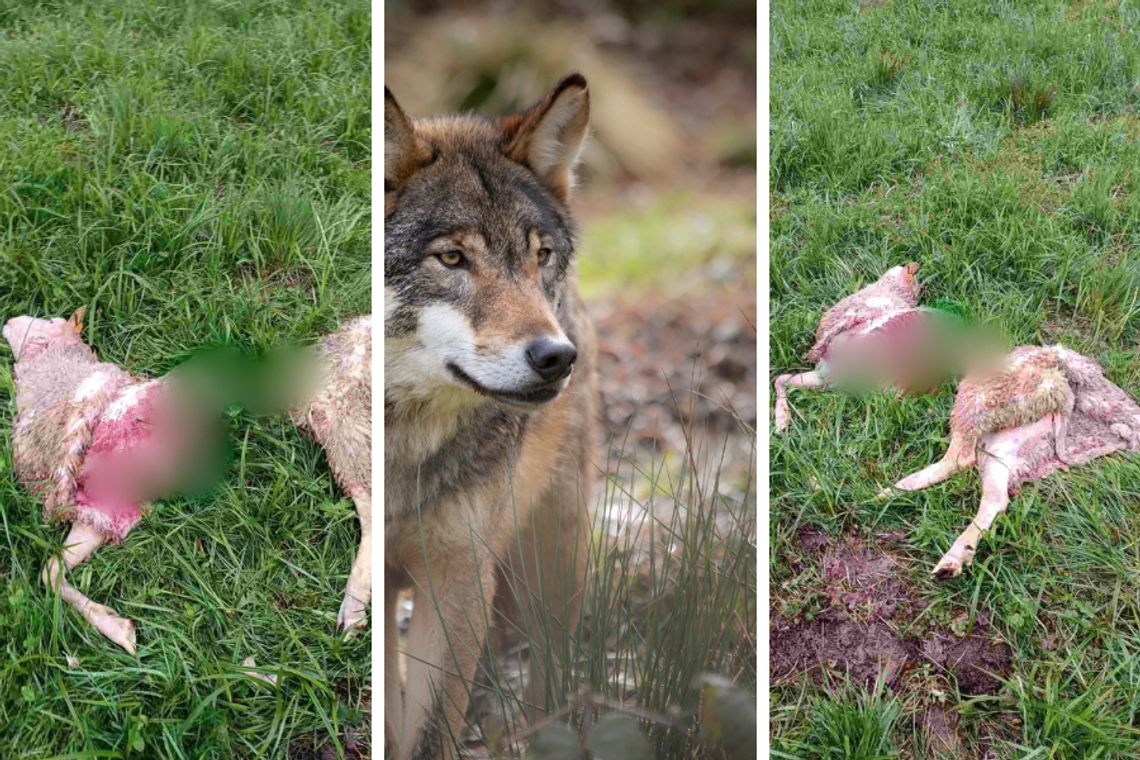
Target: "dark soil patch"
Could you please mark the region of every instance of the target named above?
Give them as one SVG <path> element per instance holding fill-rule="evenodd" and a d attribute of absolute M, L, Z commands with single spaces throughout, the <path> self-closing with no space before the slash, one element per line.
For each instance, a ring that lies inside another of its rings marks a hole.
<path fill-rule="evenodd" d="M 976 633 L 959 638 L 954 636 L 932 631 L 923 641 L 923 654 L 928 661 L 954 674 L 961 694 L 970 695 L 995 694 L 1002 685 L 995 674 L 1006 675 L 1010 671 L 1011 653 L 1008 645 L 996 643 L 984 635 Z M 988 633 L 988 625 L 983 629 Z"/>
<path fill-rule="evenodd" d="M 933 745 L 941 746 L 946 755 L 961 754 L 962 741 L 957 731 L 957 713 L 951 705 L 932 701 L 921 684 L 947 677 L 957 684 L 960 695 L 996 694 L 1011 668 L 1011 648 L 994 638 L 986 613 L 976 614 L 972 632 L 935 624 L 922 625 L 920 614 L 927 606 L 905 579 L 907 557 L 884 546 L 894 537 L 885 535 L 876 540 L 848 533 L 837 539 L 815 529 L 804 529 L 794 544 L 801 554 L 788 560 L 798 573 L 818 573 L 819 579 L 796 594 L 810 594 L 823 608 L 811 614 L 782 615 L 776 608 L 771 612 L 770 665 L 774 685 L 805 672 L 821 683 L 831 677 L 848 678 L 871 689 L 880 678 L 915 709 Z"/>

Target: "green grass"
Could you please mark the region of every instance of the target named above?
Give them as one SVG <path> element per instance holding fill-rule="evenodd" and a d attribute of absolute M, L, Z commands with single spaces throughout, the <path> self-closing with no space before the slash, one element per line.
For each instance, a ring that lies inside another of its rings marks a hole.
<path fill-rule="evenodd" d="M 0 12 L 0 320 L 22 314 L 55 317 L 88 305 L 86 338 L 104 358 L 137 373 L 164 374 L 199 346 L 229 342 L 254 350 L 314 337 L 370 307 L 370 14 L 366 3 L 207 2 L 159 3 L 125 0 L 113 3 L 4 3 Z M 139 622 L 139 657 L 118 651 L 38 583 L 39 568 L 62 541 L 62 531 L 40 524 L 40 504 L 14 484 L 8 440 L 14 413 L 11 360 L 5 344 L 0 358 L 0 757 L 285 757 L 291 745 L 299 757 L 351 727 L 367 748 L 370 665 L 369 636 L 343 641 L 334 634 L 335 616 L 359 534 L 351 504 L 334 487 L 320 450 L 283 420 L 235 415 L 230 428 L 235 460 L 221 485 L 209 495 L 160 502 L 121 547 L 104 548 L 71 576 L 79 589 Z M 238 672 L 236 665 L 249 655 L 282 677 L 276 690 Z"/>
<path fill-rule="evenodd" d="M 923 264 L 924 302 L 945 305 L 998 332 L 1009 345 L 1062 342 L 1099 360 L 1115 383 L 1140 398 L 1140 116 L 1140 5 L 1134 2 L 1046 3 L 814 2 L 805 6 L 778 2 L 772 10 L 771 235 L 771 373 L 801 366 L 822 310 L 877 277 L 886 267 L 913 259 Z M 949 384 L 934 398 L 851 397 L 806 392 L 793 395 L 797 418 L 789 435 L 774 437 L 771 450 L 772 589 L 777 596 L 792 575 L 784 560 L 800 525 L 855 526 L 864 531 L 905 530 L 915 569 L 910 577 L 934 617 L 990 610 L 998 633 L 1013 647 L 1013 671 L 998 697 L 960 704 L 961 730 L 970 747 L 991 733 L 1001 757 L 1132 757 L 1140 750 L 1138 673 L 1140 666 L 1140 458 L 1117 455 L 1027 486 L 983 541 L 975 563 L 961 578 L 938 584 L 925 576 L 977 508 L 979 485 L 972 474 L 886 504 L 872 501 L 877 488 L 941 456 L 954 388 Z M 806 703 L 789 686 L 775 692 L 774 745 L 797 746 L 824 719 L 812 702 L 827 690 L 810 685 Z M 891 726 L 895 746 L 923 746 L 910 719 Z"/>

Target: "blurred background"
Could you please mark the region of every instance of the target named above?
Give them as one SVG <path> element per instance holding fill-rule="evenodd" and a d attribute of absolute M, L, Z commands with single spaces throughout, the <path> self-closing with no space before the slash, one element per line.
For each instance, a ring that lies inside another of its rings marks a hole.
<path fill-rule="evenodd" d="M 591 132 L 571 205 L 581 228 L 577 255 L 581 291 L 598 333 L 607 476 L 596 501 L 594 581 L 587 593 L 587 642 L 578 676 L 580 714 L 599 714 L 589 694 L 607 699 L 604 712 L 619 704 L 640 708 L 640 732 L 647 731 L 656 757 L 688 757 L 755 756 L 755 499 L 756 347 L 756 7 L 752 0 L 541 0 L 537 2 L 388 2 L 385 6 L 385 83 L 412 118 L 473 109 L 495 117 L 528 108 L 571 70 L 587 77 L 591 102 Z M 475 696 L 468 749 L 480 756 L 511 756 L 500 720 L 517 712 L 495 691 Z M 708 671 L 728 676 L 719 692 L 705 692 L 699 708 L 694 681 Z M 499 676 L 517 680 L 522 671 L 505 660 L 498 663 Z M 641 757 L 625 744 L 616 756 Z M 713 751 L 710 734 L 724 740 Z"/>

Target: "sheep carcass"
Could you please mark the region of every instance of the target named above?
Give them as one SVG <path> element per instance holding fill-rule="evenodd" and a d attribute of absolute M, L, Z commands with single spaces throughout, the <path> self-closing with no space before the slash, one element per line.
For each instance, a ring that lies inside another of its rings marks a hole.
<path fill-rule="evenodd" d="M 1057 470 L 1083 464 L 1095 458 L 1121 450 L 1140 451 L 1140 406 L 1122 390 L 1109 381 L 1095 361 L 1061 346 L 1043 347 L 1023 346 L 1008 354 L 999 368 L 968 375 L 960 384 L 951 419 L 951 441 L 943 459 L 899 481 L 892 488 L 905 491 L 919 490 L 942 481 L 965 467 L 975 466 L 982 479 L 982 499 L 976 516 L 932 571 L 941 578 L 957 576 L 973 558 L 980 538 L 1025 482 L 1040 479 Z"/>

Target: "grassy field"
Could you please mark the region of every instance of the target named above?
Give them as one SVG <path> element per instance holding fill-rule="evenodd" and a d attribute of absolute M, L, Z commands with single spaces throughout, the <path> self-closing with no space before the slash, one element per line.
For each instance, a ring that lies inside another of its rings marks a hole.
<path fill-rule="evenodd" d="M 1140 5 L 1134 2 L 1020 3 L 885 2 L 775 3 L 771 16 L 771 373 L 802 366 L 820 312 L 897 263 L 921 261 L 925 303 L 948 308 L 998 332 L 1009 345 L 1063 343 L 1100 361 L 1112 381 L 1140 398 Z M 914 627 L 958 624 L 962 635 L 987 618 L 986 637 L 1009 646 L 1011 664 L 994 693 L 967 696 L 958 681 L 917 656 L 893 688 L 870 695 L 838 673 L 789 679 L 773 688 L 771 739 L 781 757 L 925 757 L 930 744 L 919 706 L 936 699 L 950 708 L 960 756 L 1033 757 L 1135 757 L 1140 750 L 1140 459 L 1120 454 L 1027 486 L 983 540 L 975 564 L 956 580 L 935 582 L 928 572 L 978 508 L 979 484 L 972 472 L 920 493 L 875 503 L 877 488 L 940 457 L 945 448 L 953 385 L 934 397 L 897 400 L 885 394 L 857 397 L 810 393 L 792 394 L 797 417 L 789 435 L 773 438 L 771 453 L 771 583 L 774 615 L 800 619 L 820 612 L 798 537 L 811 526 L 838 537 L 845 528 L 870 544 L 882 533 L 903 536 L 889 548 L 908 592 L 923 604 Z"/>
<path fill-rule="evenodd" d="M 370 308 L 370 15 L 367 3 L 206 2 L 164 3 L 123 0 L 112 3 L 3 3 L 0 14 L 0 320 L 22 314 L 55 317 L 88 305 L 86 338 L 104 358 L 137 373 L 164 374 L 199 346 L 228 342 L 256 351 L 289 340 L 307 340 Z M 79 589 L 139 622 L 139 656 L 131 658 L 107 642 L 38 582 L 40 567 L 62 541 L 62 531 L 40 524 L 40 504 L 14 484 L 8 440 L 15 409 L 10 355 L 5 343 L 0 360 L 0 757 L 315 757 L 330 742 L 339 756 L 368 752 L 370 650 L 368 634 L 344 641 L 334 634 L 336 611 L 359 536 L 352 505 L 334 487 L 320 450 L 282 419 L 232 418 L 233 464 L 220 487 L 208 495 L 161 502 L 120 548 L 105 548 L 72 575 Z M 248 655 L 281 677 L 276 689 L 251 678 L 236 668 Z"/>

